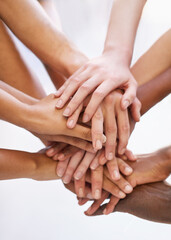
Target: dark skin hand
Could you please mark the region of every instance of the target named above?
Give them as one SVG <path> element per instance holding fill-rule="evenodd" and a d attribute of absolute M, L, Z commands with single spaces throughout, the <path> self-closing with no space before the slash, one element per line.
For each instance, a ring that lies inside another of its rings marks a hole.
<path fill-rule="evenodd" d="M 114 212 L 123 212 L 128 213 L 133 215 L 147 220 L 152 221 L 163 223 L 171 224 L 171 185 L 165 182 L 158 182 L 156 183 L 146 184 L 139 186 L 136 187 L 132 193 L 128 195 L 125 199 L 119 201 L 114 210 Z M 106 203 L 97 210 L 93 216 L 102 215 L 103 215 L 103 211 L 106 207 Z"/>

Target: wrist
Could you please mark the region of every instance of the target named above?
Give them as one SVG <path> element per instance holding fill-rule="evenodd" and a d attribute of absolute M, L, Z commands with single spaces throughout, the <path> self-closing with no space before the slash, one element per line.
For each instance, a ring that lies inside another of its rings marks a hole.
<path fill-rule="evenodd" d="M 111 57 L 111 58 L 113 57 L 119 61 L 123 64 L 129 67 L 130 67 L 131 62 L 132 58 L 132 49 L 129 49 L 129 48 L 116 45 L 117 46 L 112 45 L 111 47 L 111 45 L 107 45 L 107 47 L 106 45 L 103 52 L 103 56 Z"/>
<path fill-rule="evenodd" d="M 70 48 L 66 48 L 61 55 L 60 60 L 63 66 L 66 78 L 67 77 L 69 77 L 82 66 L 88 61 L 88 59 L 85 55 L 75 48 L 73 47 L 74 48 L 68 47 Z"/>

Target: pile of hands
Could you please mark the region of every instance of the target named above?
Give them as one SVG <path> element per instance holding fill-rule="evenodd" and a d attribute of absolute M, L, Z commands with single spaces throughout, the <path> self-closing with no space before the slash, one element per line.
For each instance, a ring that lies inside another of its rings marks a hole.
<path fill-rule="evenodd" d="M 133 191 L 133 187 L 126 178 L 133 173 L 133 169 L 129 165 L 129 161 L 136 161 L 136 157 L 127 148 L 128 140 L 136 122 L 140 120 L 140 114 L 141 104 L 134 94 L 130 95 L 129 103 L 125 99 L 124 88 L 117 89 L 111 92 L 111 81 L 105 81 L 100 86 L 102 90 L 104 83 L 107 87 L 107 92 L 103 91 L 99 92 L 98 87 L 92 94 L 92 90 L 100 83 L 95 80 L 93 84 L 92 80 L 90 90 L 88 81 L 84 82 L 79 81 L 81 77 L 85 79 L 84 73 L 88 70 L 84 68 L 79 70 L 67 80 L 63 86 L 55 94 L 51 94 L 33 105 L 32 108 L 44 122 L 39 125 L 39 129 L 35 129 L 36 135 L 40 137 L 46 144 L 51 146 L 45 151 L 47 156 L 58 162 L 56 172 L 57 175 L 62 179 L 65 186 L 76 194 L 81 205 L 85 203 L 89 200 L 95 200 L 95 207 L 89 209 L 85 214 L 90 215 L 94 213 L 100 205 L 106 198 L 110 197 L 110 201 L 102 213 L 107 214 L 111 213 L 119 200 L 124 198 Z"/>

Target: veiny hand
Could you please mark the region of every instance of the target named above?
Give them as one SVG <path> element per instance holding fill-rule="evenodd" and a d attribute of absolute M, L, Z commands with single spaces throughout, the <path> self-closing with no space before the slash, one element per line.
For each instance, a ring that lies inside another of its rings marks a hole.
<path fill-rule="evenodd" d="M 63 114 L 68 117 L 72 115 L 73 113 L 85 99 L 89 94 L 93 92 L 91 99 L 87 107 L 86 107 L 83 119 L 84 122 L 88 122 L 92 117 L 102 101 L 109 93 L 117 88 L 123 89 L 125 92 L 122 99 L 121 104 L 122 109 L 125 110 L 135 100 L 136 94 L 137 85 L 136 81 L 132 75 L 128 66 L 122 62 L 124 60 L 119 58 L 118 54 L 114 54 L 106 53 L 101 56 L 91 60 L 74 73 L 57 92 L 56 95 L 59 98 L 56 104 L 58 108 L 62 108 L 67 102 L 72 95 L 73 97 L 67 106 Z"/>

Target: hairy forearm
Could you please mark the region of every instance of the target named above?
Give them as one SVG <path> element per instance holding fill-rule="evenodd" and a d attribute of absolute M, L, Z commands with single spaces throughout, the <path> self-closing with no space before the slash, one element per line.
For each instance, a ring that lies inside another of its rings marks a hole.
<path fill-rule="evenodd" d="M 109 24 L 108 31 L 105 43 L 104 52 L 108 51 L 109 50 L 118 50 L 125 53 L 124 55 L 125 61 L 129 66 L 131 61 L 132 55 L 134 42 L 137 29 L 143 8 L 146 2 L 146 0 L 126 0 L 128 1 L 122 0 L 115 0 L 112 7 L 110 20 Z"/>
<path fill-rule="evenodd" d="M 69 66 L 74 63 L 70 63 L 69 58 L 70 54 L 77 53 L 78 51 L 67 39 L 62 33 L 58 31 L 55 25 L 49 18 L 37 1 L 31 0 L 33 1 L 28 0 L 24 1 L 20 0 L 13 1 L 7 0 L 0 0 L 0 16 L 3 20 L 20 40 L 34 52 L 44 63 L 61 72 L 66 76 L 70 74 L 69 70 Z M 65 57 L 68 56 L 68 58 Z"/>
<path fill-rule="evenodd" d="M 156 77 L 160 74 L 165 71 L 171 67 L 171 44 L 170 46 L 171 38 L 171 30 L 169 30 L 157 40 L 147 52 L 139 58 L 132 68 L 132 73 L 136 79 L 139 85 L 141 85 L 151 80 Z"/>
<path fill-rule="evenodd" d="M 171 223 L 171 186 L 163 182 L 158 183 L 148 184 L 136 187 L 132 193 L 127 196 L 124 200 L 120 200 L 120 201 L 117 205 L 115 211 L 124 212 L 129 213 L 138 217 L 152 221 L 164 223 Z"/>

